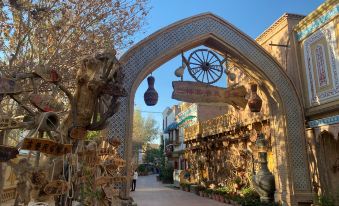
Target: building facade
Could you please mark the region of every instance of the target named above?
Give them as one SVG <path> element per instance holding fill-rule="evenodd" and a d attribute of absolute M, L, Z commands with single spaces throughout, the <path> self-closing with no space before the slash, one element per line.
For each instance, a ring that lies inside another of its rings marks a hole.
<path fill-rule="evenodd" d="M 313 190 L 316 194 L 335 199 L 338 206 L 339 202 L 339 111 L 339 2 L 334 0 L 330 0 L 323 3 L 320 7 L 300 21 L 294 29 L 294 36 L 296 47 L 296 51 L 299 58 L 298 65 L 301 72 L 301 84 L 303 92 L 302 98 L 305 109 L 307 142 L 309 154 L 310 167 Z"/>
<path fill-rule="evenodd" d="M 305 183 L 311 185 L 311 190 L 307 198 L 305 192 L 305 198 L 287 200 L 286 202 L 298 202 L 298 205 L 308 205 L 317 201 L 315 196 L 329 199 L 339 205 L 339 85 L 339 1 L 329 0 L 307 16 L 286 13 L 276 21 L 256 39 L 257 43 L 265 49 L 281 66 L 293 84 L 303 107 L 303 115 L 306 122 L 304 129 L 305 135 L 305 148 L 299 148 L 307 152 L 307 159 L 299 161 L 306 161 L 309 167 L 304 169 L 310 177 L 311 182 Z M 285 194 L 294 193 L 288 185 L 297 184 L 293 182 L 282 182 L 285 176 L 290 176 L 292 171 L 282 171 L 278 162 L 285 162 L 284 158 L 293 158 L 294 154 L 282 154 L 275 145 L 281 141 L 271 129 L 277 126 L 273 123 L 275 111 L 265 88 L 244 72 L 244 66 L 236 62 L 230 63 L 230 70 L 236 74 L 236 82 L 250 88 L 249 84 L 258 84 L 258 93 L 263 101 L 262 111 L 256 114 L 249 112 L 247 107 L 243 112 L 228 106 L 224 115 L 204 121 L 199 121 L 184 130 L 184 135 L 187 146 L 186 155 L 189 163 L 192 176 L 191 181 L 205 184 L 212 182 L 219 184 L 226 184 L 225 180 L 231 175 L 224 168 L 232 168 L 240 177 L 250 165 L 248 165 L 249 160 L 245 153 L 251 150 L 255 136 L 255 132 L 264 134 L 269 142 L 270 148 L 268 152 L 268 167 L 275 177 L 276 187 L 275 200 L 281 200 Z M 243 159 L 239 162 L 227 162 L 231 159 Z M 294 144 L 288 140 L 285 144 Z M 228 85 L 233 83 L 228 81 Z"/>

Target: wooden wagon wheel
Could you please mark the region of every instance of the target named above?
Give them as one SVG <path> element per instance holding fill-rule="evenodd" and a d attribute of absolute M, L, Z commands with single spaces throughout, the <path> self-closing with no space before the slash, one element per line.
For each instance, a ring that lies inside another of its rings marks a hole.
<path fill-rule="evenodd" d="M 89 130 L 101 130 L 105 128 L 107 121 L 112 115 L 118 111 L 119 105 L 118 98 L 126 96 L 126 91 L 122 88 L 122 83 L 124 76 L 121 69 L 113 69 L 116 68 L 115 64 L 118 64 L 118 60 L 113 56 L 107 56 L 106 54 L 102 54 L 97 56 L 96 58 L 104 62 L 100 69 L 101 70 L 100 75 L 100 82 L 104 85 L 100 88 L 100 92 L 96 98 L 95 107 L 92 116 L 91 124 L 86 128 Z"/>
<path fill-rule="evenodd" d="M 189 73 L 196 81 L 209 84 L 212 84 L 218 81 L 221 77 L 223 73 L 223 69 L 222 62 L 217 55 L 213 52 L 207 49 L 198 49 L 191 53 L 188 60 L 188 69 Z"/>

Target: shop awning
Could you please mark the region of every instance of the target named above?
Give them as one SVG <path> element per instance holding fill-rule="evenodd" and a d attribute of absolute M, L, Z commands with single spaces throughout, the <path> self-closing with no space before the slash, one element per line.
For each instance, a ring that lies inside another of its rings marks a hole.
<path fill-rule="evenodd" d="M 171 123 L 164 131 L 164 133 L 168 133 L 170 131 L 178 128 L 178 124 L 175 122 Z"/>

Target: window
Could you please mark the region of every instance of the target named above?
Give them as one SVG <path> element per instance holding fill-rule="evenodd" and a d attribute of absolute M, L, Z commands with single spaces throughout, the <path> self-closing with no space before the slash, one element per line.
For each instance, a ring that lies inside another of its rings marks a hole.
<path fill-rule="evenodd" d="M 179 130 L 177 129 L 175 129 L 175 142 L 178 143 L 179 143 Z"/>

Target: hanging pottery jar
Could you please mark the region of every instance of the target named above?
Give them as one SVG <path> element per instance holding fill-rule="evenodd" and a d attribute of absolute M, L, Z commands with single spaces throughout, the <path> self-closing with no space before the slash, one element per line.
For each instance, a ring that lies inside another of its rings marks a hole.
<path fill-rule="evenodd" d="M 257 93 L 257 84 L 251 84 L 251 94 L 250 98 L 248 102 L 248 106 L 249 106 L 251 112 L 260 112 L 262 105 L 262 100 Z"/>
<path fill-rule="evenodd" d="M 144 100 L 147 106 L 153 106 L 157 104 L 158 98 L 158 94 L 156 90 L 154 88 L 155 77 L 151 76 L 147 78 L 148 84 L 148 88 L 146 92 L 144 94 Z"/>

